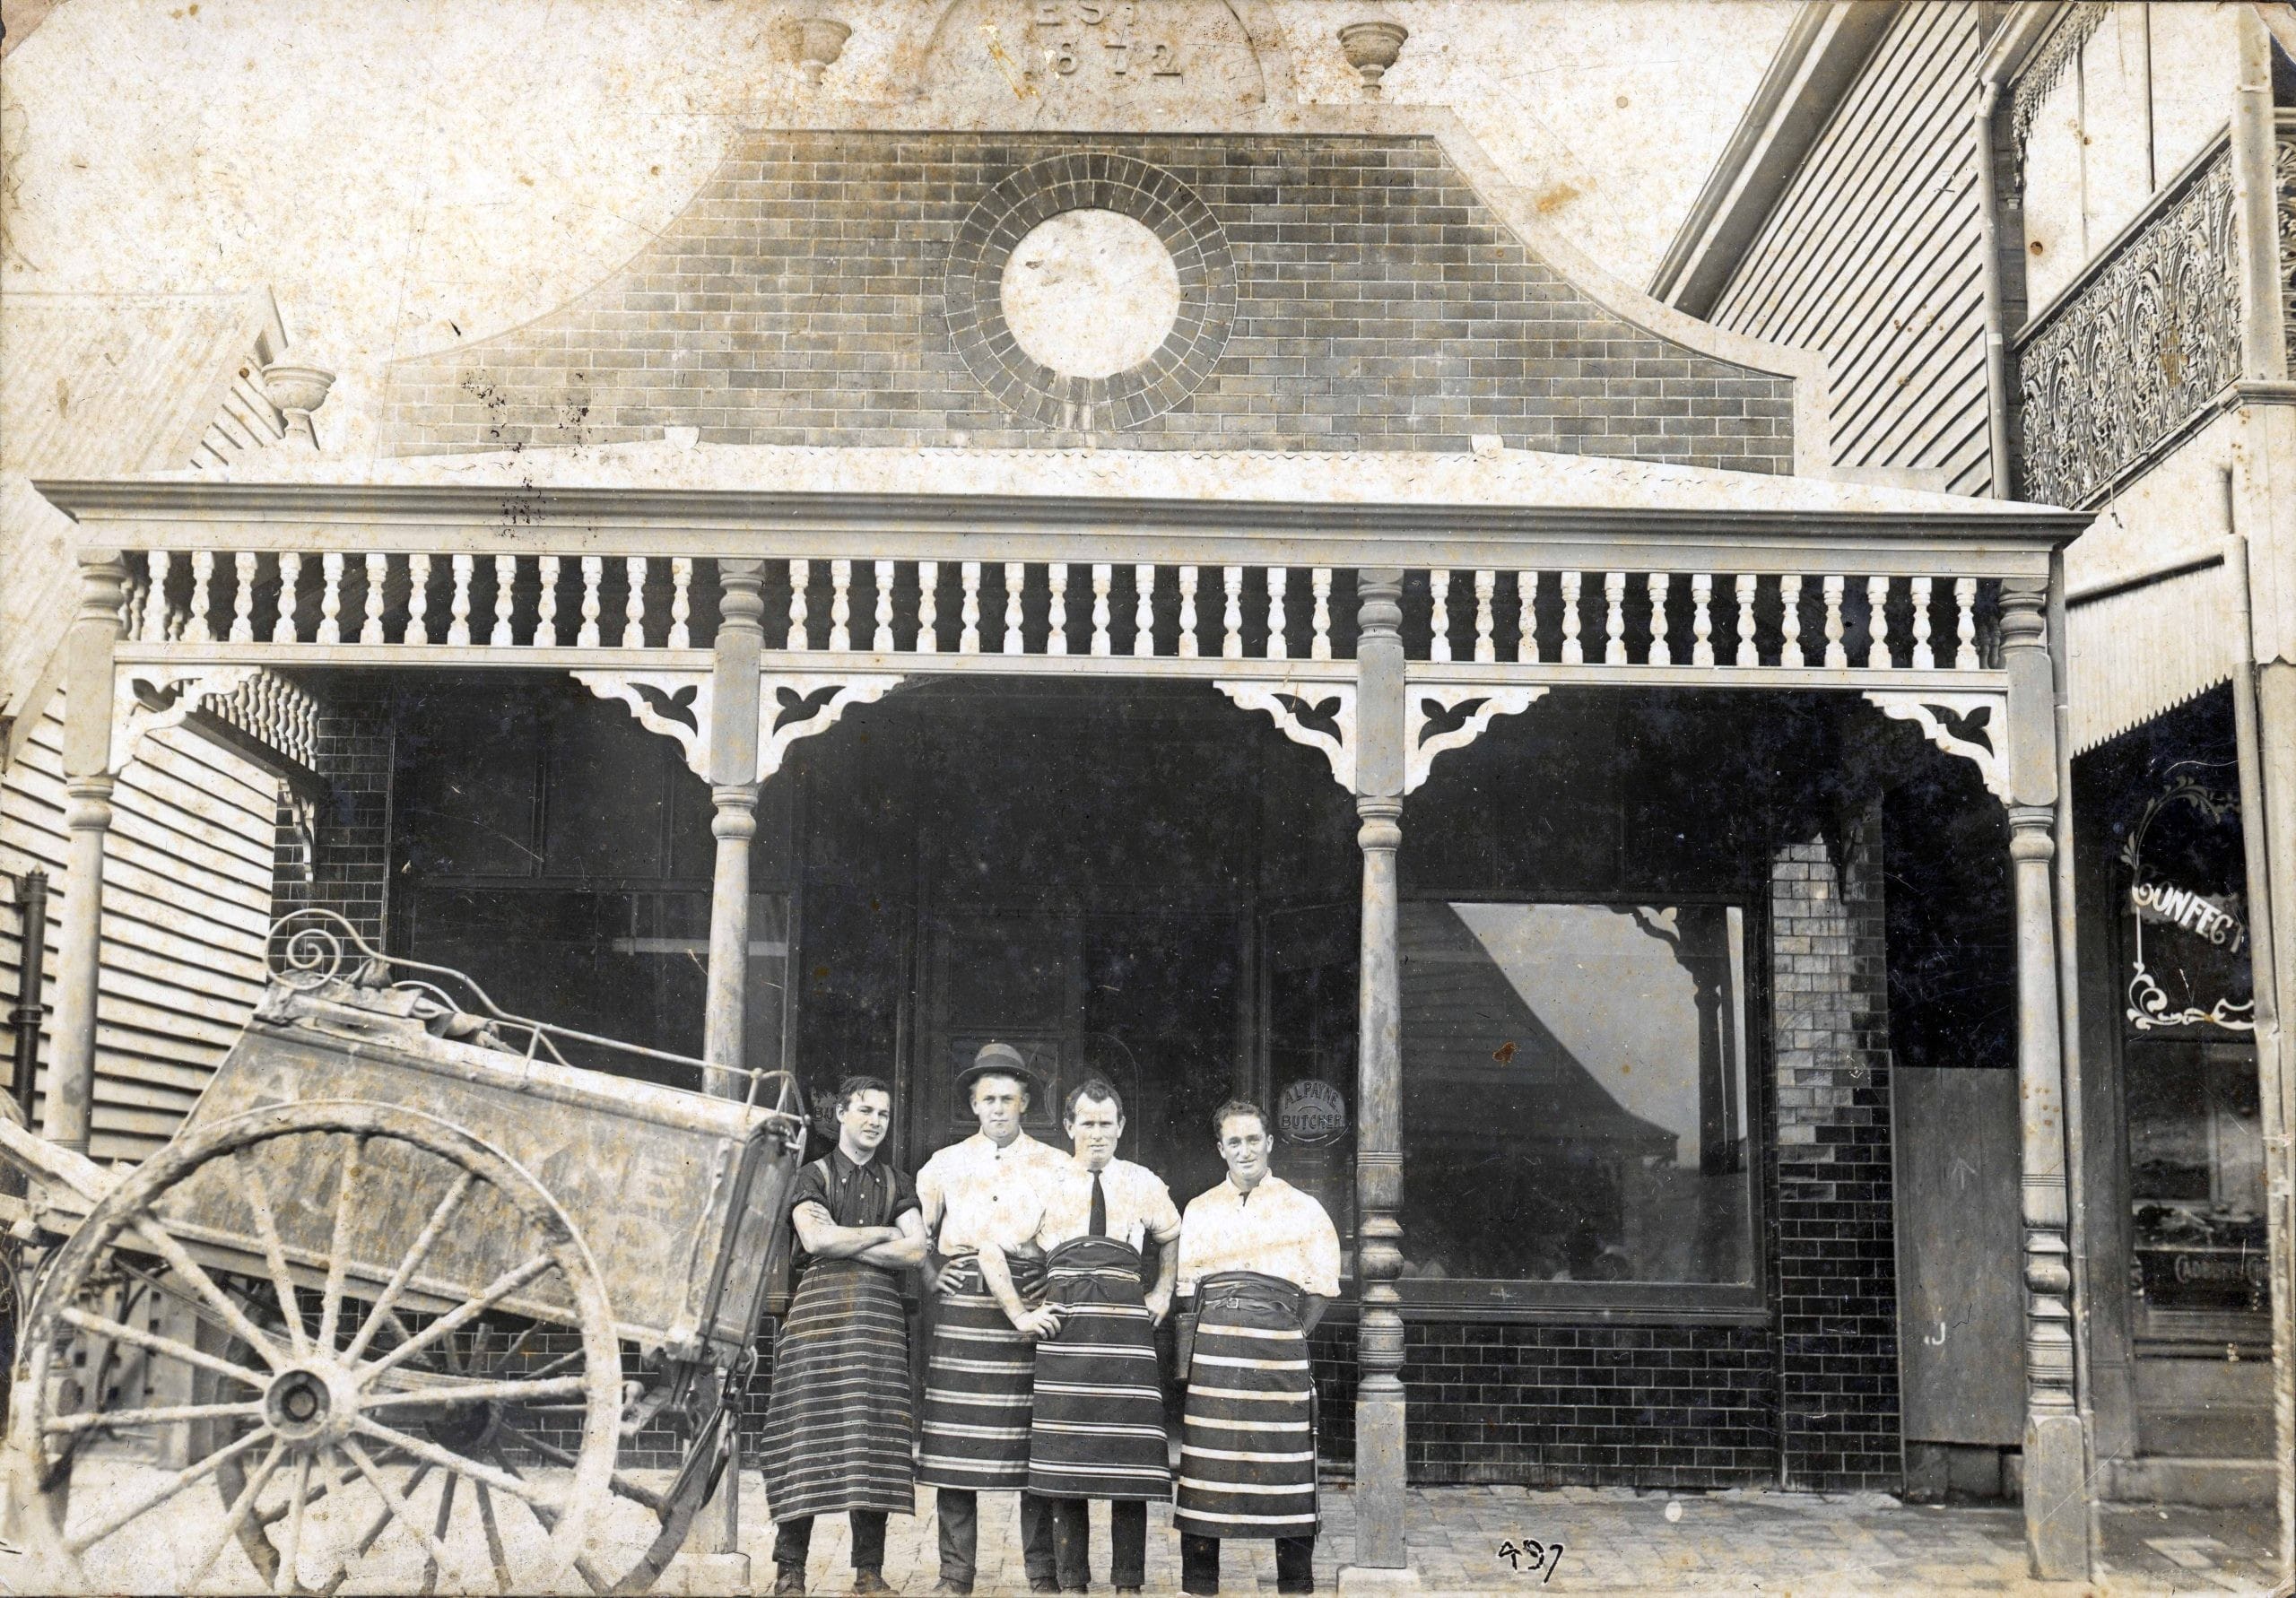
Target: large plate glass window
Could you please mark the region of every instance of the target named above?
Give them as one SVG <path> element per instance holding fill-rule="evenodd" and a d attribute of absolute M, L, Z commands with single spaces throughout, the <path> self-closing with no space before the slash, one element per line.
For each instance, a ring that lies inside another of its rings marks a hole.
<path fill-rule="evenodd" d="M 2237 800 L 2220 769 L 2190 763 L 2173 769 L 2138 813 L 2120 851 L 2119 910 L 2125 968 L 2123 1015 L 2131 1216 L 2129 1270 L 2137 1308 L 2133 1332 L 2139 1345 L 2159 1351 L 2269 1346 L 2263 1141 L 2256 1061 L 2245 865 Z"/>
<path fill-rule="evenodd" d="M 1405 1291 L 1415 1303 L 1631 1310 L 1759 1309 L 1748 1081 L 1747 917 L 1740 905 L 1547 903 L 1420 899 L 1402 906 Z"/>

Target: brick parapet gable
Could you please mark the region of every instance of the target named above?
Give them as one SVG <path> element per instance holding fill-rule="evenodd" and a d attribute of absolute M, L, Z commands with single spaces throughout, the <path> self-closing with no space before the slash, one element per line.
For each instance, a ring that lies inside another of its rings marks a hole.
<path fill-rule="evenodd" d="M 1528 248 L 1482 198 L 1434 137 L 1400 134 L 1059 134 L 820 131 L 745 134 L 682 214 L 613 277 L 572 302 L 493 339 L 396 364 L 388 377 L 387 438 L 394 453 L 417 454 L 655 439 L 668 427 L 693 427 L 711 444 L 1022 447 L 1080 445 L 1086 438 L 1008 410 L 983 386 L 951 336 L 941 299 L 951 243 L 981 196 L 1011 174 L 1082 149 L 1123 153 L 1180 179 L 1214 215 L 1234 256 L 1238 304 L 1223 350 L 1195 390 L 1160 413 L 1090 439 L 1103 447 L 1204 449 L 1465 449 L 1479 433 L 1525 448 L 1778 473 L 1795 468 L 1794 378 L 1725 360 L 1637 326 L 1598 302 Z"/>

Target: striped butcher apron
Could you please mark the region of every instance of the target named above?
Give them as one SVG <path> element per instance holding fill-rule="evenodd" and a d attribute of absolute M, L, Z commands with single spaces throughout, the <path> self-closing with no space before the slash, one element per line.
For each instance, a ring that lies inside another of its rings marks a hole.
<path fill-rule="evenodd" d="M 1038 1494 L 1064 1498 L 1162 1499 L 1171 1491 L 1153 1317 L 1144 1303 L 1142 1255 L 1120 1239 L 1089 1235 L 1059 1245 L 1048 1258 L 1047 1301 L 1065 1311 L 1058 1334 L 1037 1344 L 1028 1489 Z"/>
<path fill-rule="evenodd" d="M 906 1312 L 894 1272 L 853 1259 L 817 1259 L 805 1269 L 777 1342 L 761 1463 L 770 1512 L 776 1522 L 857 1509 L 913 1514 L 912 1404 Z"/>
<path fill-rule="evenodd" d="M 926 1377 L 918 1478 L 935 1486 L 974 1490 L 1019 1490 L 1028 1486 L 1035 1340 L 1014 1328 L 983 1281 L 977 1258 L 955 1261 L 962 1272 L 957 1290 L 937 1296 Z M 1013 1280 L 1024 1302 L 1033 1305 L 1045 1279 L 1042 1261 L 1007 1256 Z"/>
<path fill-rule="evenodd" d="M 1207 1277 L 1198 1286 L 1198 1319 L 1188 1374 L 1174 1525 L 1178 1531 L 1200 1536 L 1239 1540 L 1313 1537 L 1318 1530 L 1314 1389 L 1307 1340 L 1300 1330 L 1304 1294 L 1289 1281 L 1255 1272 L 1230 1271 Z"/>

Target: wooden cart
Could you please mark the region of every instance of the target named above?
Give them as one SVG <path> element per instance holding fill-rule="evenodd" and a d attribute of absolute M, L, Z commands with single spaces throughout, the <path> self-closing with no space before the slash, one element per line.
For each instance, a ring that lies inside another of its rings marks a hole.
<path fill-rule="evenodd" d="M 15 1228 L 39 1262 L 22 1315 L 7 1451 L 18 1536 L 59 1578 L 116 1591 L 248 1585 L 252 1572 L 274 1592 L 466 1587 L 644 1591 L 676 1551 L 726 1467 L 764 1298 L 767 1255 L 804 1142 L 800 1095 L 787 1073 L 746 1073 L 746 1102 L 567 1064 L 561 1044 L 656 1076 L 700 1079 L 702 1063 L 506 1015 L 460 974 L 379 956 L 331 912 L 301 911 L 274 929 L 271 986 L 243 1033 L 170 1142 L 129 1174 L 109 1172 L 1 1122 L 0 1150 L 32 1178 Z"/>

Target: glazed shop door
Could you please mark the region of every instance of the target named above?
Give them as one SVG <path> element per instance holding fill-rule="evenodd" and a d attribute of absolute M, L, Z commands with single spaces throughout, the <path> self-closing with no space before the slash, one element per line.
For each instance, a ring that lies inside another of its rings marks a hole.
<path fill-rule="evenodd" d="M 1017 1047 L 1045 1090 L 1024 1116 L 1025 1131 L 1040 1141 L 1064 1146 L 1057 1112 L 1061 1096 L 1083 1055 L 1084 919 L 1073 912 L 1047 908 L 943 908 L 927 913 L 924 937 L 926 1023 L 920 1029 L 909 1154 L 913 1168 L 935 1151 L 978 1130 L 969 1107 L 954 1095 L 954 1078 L 991 1038 Z"/>
<path fill-rule="evenodd" d="M 1158 1172 L 1180 1204 L 1220 1180 L 1224 1171 L 1209 1124 L 1213 1112 L 1242 1087 L 1248 1074 L 1249 1034 L 1241 1001 L 1249 921 L 1234 913 L 1157 910 L 1092 916 L 1085 922 L 1085 1065 L 1118 1086 L 1128 1106 L 1123 1156 Z"/>
<path fill-rule="evenodd" d="M 1113 1082 L 1127 1106 L 1124 1157 L 1156 1169 L 1181 1201 L 1217 1181 L 1222 1171 L 1207 1122 L 1212 1110 L 1242 1085 L 1242 974 L 1248 963 L 1247 922 L 1232 913 L 1159 911 L 1091 914 L 1055 908 L 985 908 L 943 907 L 926 918 L 926 1024 L 921 1030 L 910 1155 L 915 1160 L 971 1133 L 976 1124 L 953 1091 L 954 1079 L 984 1042 L 996 1038 L 1017 1047 L 1047 1090 L 1024 1120 L 1031 1135 L 1065 1148 L 1059 1107 L 1068 1090 L 1095 1075 Z"/>
<path fill-rule="evenodd" d="M 1260 931 L 1259 1073 L 1255 1097 L 1275 1116 L 1279 1142 L 1273 1167 L 1279 1175 L 1318 1199 L 1339 1229 L 1346 1260 L 1352 1261 L 1361 910 L 1358 903 L 1298 906 L 1265 913 Z"/>

